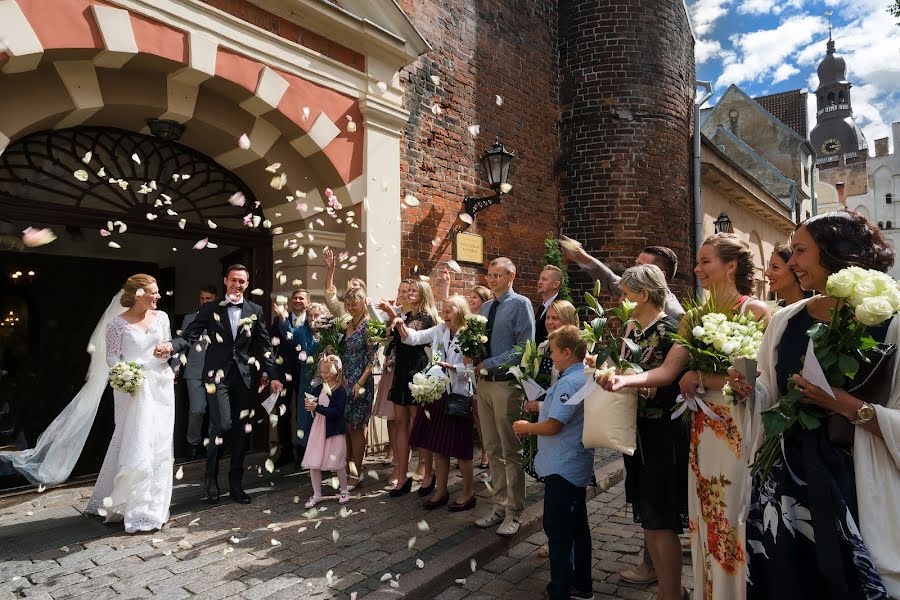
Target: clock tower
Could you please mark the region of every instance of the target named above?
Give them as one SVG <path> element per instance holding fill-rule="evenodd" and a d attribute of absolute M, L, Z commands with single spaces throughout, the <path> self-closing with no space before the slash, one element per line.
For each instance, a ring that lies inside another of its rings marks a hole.
<path fill-rule="evenodd" d="M 810 133 L 810 140 L 816 154 L 816 166 L 821 170 L 836 167 L 842 163 L 849 164 L 866 161 L 868 157 L 868 147 L 865 137 L 853 118 L 851 99 L 851 85 L 847 79 L 845 60 L 835 54 L 835 43 L 829 34 L 826 57 L 820 63 L 817 70 L 819 85 L 815 92 L 817 108 L 816 113 L 816 125 Z"/>

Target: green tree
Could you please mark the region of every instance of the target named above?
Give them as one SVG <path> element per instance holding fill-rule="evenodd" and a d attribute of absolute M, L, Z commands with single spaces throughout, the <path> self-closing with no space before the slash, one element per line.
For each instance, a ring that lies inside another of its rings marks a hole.
<path fill-rule="evenodd" d="M 564 261 L 561 249 L 557 239 L 553 236 L 548 236 L 544 241 L 545 246 L 544 265 L 552 265 L 561 269 L 563 274 L 563 281 L 558 296 L 559 299 L 572 301 L 568 283 L 569 280 L 567 271 L 567 267 Z"/>
<path fill-rule="evenodd" d="M 888 12 L 896 18 L 900 18 L 900 0 L 894 0 L 893 5 L 888 6 Z M 898 22 L 897 25 L 900 26 L 900 22 Z"/>

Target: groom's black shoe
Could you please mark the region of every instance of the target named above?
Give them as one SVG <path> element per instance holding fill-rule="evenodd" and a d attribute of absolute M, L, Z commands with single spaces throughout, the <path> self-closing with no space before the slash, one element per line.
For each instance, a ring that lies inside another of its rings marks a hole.
<path fill-rule="evenodd" d="M 247 504 L 251 503 L 251 499 L 249 495 L 240 488 L 238 487 L 230 487 L 230 493 L 231 499 L 235 502 L 242 504 Z"/>
<path fill-rule="evenodd" d="M 207 478 L 205 484 L 206 499 L 210 503 L 218 503 L 220 495 L 216 479 Z"/>
<path fill-rule="evenodd" d="M 205 460 L 207 457 L 206 449 L 201 445 L 191 445 L 187 456 L 187 460 L 190 461 L 201 460 L 201 459 Z"/>
<path fill-rule="evenodd" d="M 293 461 L 292 453 L 289 453 L 282 450 L 281 454 L 274 464 L 274 468 L 281 468 L 291 464 L 295 461 Z"/>

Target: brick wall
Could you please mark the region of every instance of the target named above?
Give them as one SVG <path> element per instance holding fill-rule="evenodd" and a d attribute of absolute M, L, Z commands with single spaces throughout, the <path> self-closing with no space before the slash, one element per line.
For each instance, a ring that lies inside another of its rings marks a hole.
<path fill-rule="evenodd" d="M 693 41 L 681 0 L 563 0 L 559 1 L 560 116 L 563 218 L 563 232 L 585 244 L 586 249 L 618 271 L 630 265 L 643 246 L 650 244 L 668 245 L 677 252 L 681 265 L 674 289 L 682 297 L 690 291 L 692 266 L 691 133 L 694 80 Z M 581 272 L 571 270 L 575 290 L 583 290 L 590 284 Z"/>
<path fill-rule="evenodd" d="M 477 267 L 463 264 L 464 276 L 454 276 L 453 291 L 462 291 L 483 280 L 488 261 L 503 254 L 512 258 L 519 267 L 516 289 L 533 297 L 546 235 L 558 233 L 558 188 L 553 166 L 559 155 L 557 63 L 557 2 L 552 0 L 402 0 L 400 5 L 434 49 L 401 73 L 406 92 L 405 108 L 412 114 L 402 140 L 401 175 L 403 194 L 411 193 L 421 201 L 420 207 L 404 209 L 402 255 L 403 275 L 410 275 L 417 266 L 418 272 L 434 276 L 434 269 L 453 257 L 451 231 L 466 195 L 488 195 L 479 158 L 499 134 L 502 143 L 516 155 L 509 178 L 513 188 L 500 204 L 482 211 L 468 231 L 484 236 L 485 266 Z M 468 129 L 472 125 L 480 125 L 480 134 L 473 138 Z M 430 108 L 437 102 L 443 111 L 436 116 Z M 496 104 L 498 94 L 503 99 L 502 107 Z M 432 75 L 441 78 L 437 85 L 431 79 Z"/>

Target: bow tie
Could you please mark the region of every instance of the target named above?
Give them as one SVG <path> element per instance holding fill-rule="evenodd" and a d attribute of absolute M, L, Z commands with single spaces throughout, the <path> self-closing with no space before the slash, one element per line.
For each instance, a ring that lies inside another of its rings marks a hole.
<path fill-rule="evenodd" d="M 243 302 L 238 303 L 234 303 L 230 302 L 227 305 L 228 308 L 233 307 L 235 307 L 241 309 L 243 308 Z"/>

